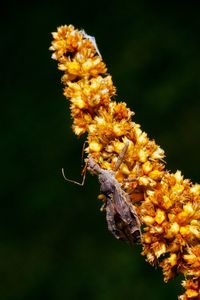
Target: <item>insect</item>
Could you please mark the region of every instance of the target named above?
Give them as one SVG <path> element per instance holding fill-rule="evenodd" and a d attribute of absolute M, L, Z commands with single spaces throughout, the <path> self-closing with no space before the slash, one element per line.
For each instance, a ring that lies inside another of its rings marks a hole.
<path fill-rule="evenodd" d="M 110 170 L 104 170 L 94 161 L 92 157 L 88 158 L 87 166 L 88 170 L 97 175 L 99 180 L 100 186 L 100 192 L 104 195 L 106 200 L 104 205 L 104 209 L 106 212 L 106 218 L 108 226 L 109 231 L 117 238 L 128 242 L 132 245 L 141 241 L 140 222 L 136 212 L 130 200 L 129 196 L 122 188 L 120 184 L 115 177 L 115 172 Z M 119 167 L 120 163 L 119 161 L 123 159 L 126 151 L 123 148 L 122 152 L 124 152 L 119 158 L 116 164 L 116 167 Z M 127 145 L 124 146 L 127 148 Z"/>
<path fill-rule="evenodd" d="M 82 29 L 80 32 L 83 34 L 84 38 L 89 39 L 92 43 L 93 44 L 98 55 L 101 57 L 101 54 L 99 50 L 96 42 L 95 37 L 89 35 Z"/>
<path fill-rule="evenodd" d="M 130 200 L 129 196 L 122 188 L 120 184 L 115 177 L 115 172 L 111 170 L 106 170 L 100 167 L 94 160 L 90 155 L 87 160 L 86 167 L 90 172 L 97 175 L 99 180 L 100 186 L 100 192 L 104 195 L 106 200 L 102 209 L 106 211 L 106 218 L 108 226 L 109 231 L 113 234 L 115 238 L 123 240 L 128 242 L 132 245 L 140 242 L 141 238 L 141 233 L 140 229 L 141 225 L 137 214 Z M 123 160 L 128 148 L 129 143 L 127 142 L 119 155 L 118 159 L 115 165 L 115 171 L 119 168 Z M 84 172 L 83 181 L 80 183 L 69 179 L 65 177 L 64 171 L 62 168 L 62 173 L 65 180 L 83 186 L 84 184 L 86 172 Z"/>

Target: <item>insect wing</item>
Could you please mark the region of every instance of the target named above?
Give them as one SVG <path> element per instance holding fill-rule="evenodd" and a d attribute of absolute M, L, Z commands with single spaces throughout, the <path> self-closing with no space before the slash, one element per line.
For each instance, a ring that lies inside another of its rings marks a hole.
<path fill-rule="evenodd" d="M 130 210 L 129 206 L 124 199 L 125 195 L 122 190 L 116 187 L 113 193 L 113 199 L 115 204 L 116 210 L 121 217 L 124 222 L 128 224 L 131 223 L 131 217 Z"/>
<path fill-rule="evenodd" d="M 109 231 L 116 237 L 114 238 L 120 239 L 120 238 L 116 224 L 115 219 L 116 213 L 114 205 L 111 200 L 112 199 L 107 199 L 106 212 L 106 218 L 108 226 Z"/>
<path fill-rule="evenodd" d="M 122 190 L 118 188 L 116 188 L 113 194 L 113 199 L 115 204 L 116 212 L 120 215 L 123 226 L 121 230 L 124 234 L 126 237 L 127 241 L 128 241 L 132 244 L 140 241 L 141 234 L 140 229 L 140 223 L 137 214 L 134 209 L 134 208 L 131 203 L 129 204 L 127 200 L 128 195 Z"/>

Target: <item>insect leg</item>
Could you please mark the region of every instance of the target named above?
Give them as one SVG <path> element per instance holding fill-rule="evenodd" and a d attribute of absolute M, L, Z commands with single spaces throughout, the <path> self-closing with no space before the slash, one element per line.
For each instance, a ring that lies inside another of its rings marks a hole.
<path fill-rule="evenodd" d="M 115 171 L 117 171 L 122 163 L 128 149 L 129 143 L 128 141 L 127 141 L 120 154 L 119 155 L 117 160 L 115 164 Z"/>
<path fill-rule="evenodd" d="M 69 182 L 76 184 L 80 186 L 83 186 L 85 182 L 86 174 L 86 168 L 84 168 L 84 170 L 82 182 L 79 182 L 69 179 L 65 176 L 64 169 L 63 167 L 62 169 L 62 174 L 64 179 Z"/>

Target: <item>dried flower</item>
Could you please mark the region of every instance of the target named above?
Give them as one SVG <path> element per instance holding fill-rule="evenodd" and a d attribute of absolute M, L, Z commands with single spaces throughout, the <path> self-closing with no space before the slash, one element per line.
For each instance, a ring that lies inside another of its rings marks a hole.
<path fill-rule="evenodd" d="M 191 183 L 188 179 L 184 179 L 180 171 L 173 174 L 167 171 L 163 162 L 164 152 L 154 141 L 149 139 L 146 133 L 141 130 L 140 125 L 132 121 L 133 114 L 122 101 L 118 103 L 112 100 L 116 89 L 93 39 L 81 31 L 76 30 L 73 25 L 59 27 L 53 34 L 53 42 L 50 48 L 53 52 L 52 58 L 58 61 L 58 68 L 65 73 L 61 78 L 64 85 L 64 95 L 70 101 L 71 115 L 73 119 L 73 131 L 79 136 L 87 132 L 87 139 L 88 145 L 86 152 L 102 169 L 114 170 L 117 159 L 128 140 L 128 149 L 119 168 L 116 172 L 116 179 L 120 182 L 123 189 L 129 196 L 143 226 L 142 240 L 143 248 L 142 255 L 146 256 L 147 261 L 154 265 L 159 265 L 163 270 L 164 278 L 166 282 L 178 273 L 182 273 L 185 278 L 182 284 L 186 290 L 184 295 L 180 296 L 179 300 L 194 299 L 200 299 L 200 185 Z"/>

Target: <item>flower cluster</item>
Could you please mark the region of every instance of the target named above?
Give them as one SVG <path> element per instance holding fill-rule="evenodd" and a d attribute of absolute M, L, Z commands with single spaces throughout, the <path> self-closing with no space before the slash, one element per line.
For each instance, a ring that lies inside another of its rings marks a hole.
<path fill-rule="evenodd" d="M 149 139 L 146 133 L 141 130 L 140 125 L 135 123 L 132 118 L 134 114 L 123 102 L 118 102 L 113 101 L 116 89 L 99 52 L 94 38 L 89 36 L 83 31 L 76 30 L 73 25 L 59 27 L 53 34 L 53 41 L 50 48 L 53 52 L 52 58 L 58 61 L 58 68 L 65 73 L 61 78 L 64 85 L 64 94 L 70 102 L 71 114 L 73 121 L 73 130 L 78 137 L 86 132 L 88 145 L 86 151 L 100 167 L 109 170 L 114 170 L 116 162 L 124 146 L 128 143 L 128 149 L 119 168 L 116 173 L 116 178 L 121 184 L 124 191 L 128 193 L 143 227 L 142 239 L 143 253 L 149 263 L 160 266 L 163 270 L 164 280 L 167 281 L 172 278 L 178 273 L 182 273 L 185 278 L 182 284 L 187 291 L 178 299 L 182 300 L 193 299 L 200 299 L 200 185 L 191 183 L 188 179 L 184 179 L 179 170 L 174 174 L 167 171 L 163 162 L 164 152 L 154 141 Z"/>

